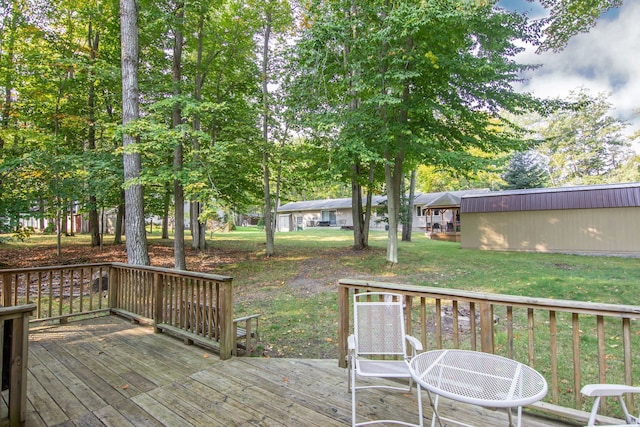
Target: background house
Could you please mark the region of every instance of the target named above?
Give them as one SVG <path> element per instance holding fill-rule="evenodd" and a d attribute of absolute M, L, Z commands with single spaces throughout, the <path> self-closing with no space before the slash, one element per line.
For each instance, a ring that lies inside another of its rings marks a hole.
<path fill-rule="evenodd" d="M 525 190 L 517 190 L 462 196 L 460 214 L 464 229 L 461 239 L 461 247 L 488 250 L 552 252 L 593 254 L 608 254 L 640 256 L 640 183 Z"/>
<path fill-rule="evenodd" d="M 353 227 L 352 210 L 352 203 L 351 198 L 341 198 L 339 199 L 311 200 L 312 201 L 291 202 L 281 206 L 278 208 L 277 231 L 291 231 L 304 229 L 308 227 L 330 226 L 333 227 Z M 372 205 L 372 209 L 374 214 L 378 213 L 378 209 L 385 205 L 386 200 L 386 196 L 373 196 Z M 376 215 L 372 215 L 370 228 L 384 228 L 384 223 L 379 221 L 383 218 Z"/>
<path fill-rule="evenodd" d="M 459 215 L 460 197 L 466 194 L 472 194 L 488 192 L 488 188 L 480 190 L 470 190 L 419 194 L 414 198 L 413 221 L 413 230 L 424 232 L 433 237 L 437 234 L 441 239 L 455 240 L 446 238 L 450 236 L 459 235 L 460 229 Z M 351 198 L 316 200 L 287 203 L 278 208 L 277 231 L 292 231 L 309 227 L 323 226 L 340 227 L 353 227 Z M 387 224 L 386 217 L 386 196 L 374 196 L 372 202 L 372 215 L 370 223 L 370 229 L 384 230 Z"/>

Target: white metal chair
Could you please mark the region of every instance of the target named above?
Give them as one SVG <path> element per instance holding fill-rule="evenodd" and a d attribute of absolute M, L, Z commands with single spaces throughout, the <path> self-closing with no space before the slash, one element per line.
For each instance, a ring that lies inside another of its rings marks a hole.
<path fill-rule="evenodd" d="M 416 386 L 419 418 L 418 423 L 414 424 L 403 421 L 387 419 L 361 422 L 356 422 L 357 403 L 356 391 L 369 388 L 382 388 L 402 391 L 406 393 L 411 391 L 413 381 L 408 366 L 408 360 L 418 352 L 422 350 L 422 345 L 420 341 L 413 337 L 406 335 L 402 295 L 387 293 L 373 292 L 354 295 L 354 334 L 348 337 L 348 361 L 350 390 L 352 394 L 352 426 L 360 426 L 369 424 L 390 423 L 412 426 L 423 426 L 422 404 L 420 387 Z M 357 377 L 382 378 L 401 378 L 408 379 L 408 386 L 403 387 L 386 384 L 373 385 L 369 383 L 362 385 L 356 385 Z M 412 346 L 411 354 L 407 353 L 407 342 Z M 404 408 L 395 408 L 400 412 Z"/>
<path fill-rule="evenodd" d="M 625 427 L 640 427 L 640 418 L 632 416 L 628 410 L 622 395 L 626 393 L 640 393 L 640 387 L 636 387 L 618 384 L 590 384 L 585 386 L 581 389 L 581 393 L 586 396 L 595 397 L 589 420 L 587 426 L 595 426 L 596 418 L 599 407 L 600 401 L 602 397 L 618 397 L 625 417 L 625 425 L 616 424 L 608 426 L 599 426 L 602 427 Z"/>

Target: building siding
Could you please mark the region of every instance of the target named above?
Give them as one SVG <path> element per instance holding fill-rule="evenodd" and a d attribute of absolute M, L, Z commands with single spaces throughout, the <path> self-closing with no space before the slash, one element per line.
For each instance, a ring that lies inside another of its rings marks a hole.
<path fill-rule="evenodd" d="M 640 207 L 634 207 L 595 209 L 576 208 L 570 209 L 536 210 L 528 210 L 497 212 L 461 212 L 461 219 L 464 229 L 461 238 L 461 247 L 486 250 L 552 252 L 590 254 L 608 254 L 640 256 Z"/>

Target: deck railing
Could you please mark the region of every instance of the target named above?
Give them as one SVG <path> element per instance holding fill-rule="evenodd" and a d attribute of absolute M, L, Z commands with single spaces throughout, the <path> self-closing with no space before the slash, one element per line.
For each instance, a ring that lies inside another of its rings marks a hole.
<path fill-rule="evenodd" d="M 585 419 L 587 415 L 584 411 L 591 408 L 592 401 L 584 401 L 580 393 L 582 386 L 589 383 L 617 383 L 634 384 L 634 376 L 638 378 L 640 366 L 634 367 L 633 358 L 640 348 L 640 306 L 604 304 L 481 293 L 449 289 L 344 279 L 339 281 L 339 365 L 346 367 L 347 339 L 352 327 L 351 316 L 353 293 L 384 291 L 402 294 L 405 299 L 407 330 L 422 341 L 425 350 L 445 348 L 462 348 L 499 354 L 525 363 L 541 372 L 549 383 L 549 392 L 544 402 L 537 405 L 538 409 L 577 419 Z M 600 412 L 619 418 L 617 405 L 603 405 Z M 633 398 L 627 400 L 633 408 Z"/>
<path fill-rule="evenodd" d="M 0 307 L 0 347 L 2 351 L 0 355 L 0 365 L 2 372 L 2 390 L 8 389 L 8 412 L 1 411 L 7 418 L 0 419 L 3 423 L 8 421 L 9 425 L 14 426 L 24 425 L 26 417 L 27 380 L 28 342 L 28 323 L 30 314 L 36 309 L 35 304 L 27 304 L 14 307 Z"/>
<path fill-rule="evenodd" d="M 218 350 L 222 359 L 228 359 L 235 349 L 236 337 L 233 320 L 232 277 L 146 266 L 134 266 L 122 263 L 105 263 L 4 270 L 0 270 L 1 300 L 4 306 L 14 306 L 34 302 L 36 309 L 30 322 L 45 321 L 58 321 L 63 324 L 73 317 L 114 313 L 128 317 L 136 321 L 152 324 L 157 332 L 165 331 L 184 339 L 188 343 L 196 343 Z"/>

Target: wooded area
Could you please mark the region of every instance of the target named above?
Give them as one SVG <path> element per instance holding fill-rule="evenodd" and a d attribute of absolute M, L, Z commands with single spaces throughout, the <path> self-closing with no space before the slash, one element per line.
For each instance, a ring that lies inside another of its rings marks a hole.
<path fill-rule="evenodd" d="M 116 242 L 120 240 L 126 223 L 129 262 L 145 265 L 144 219 L 154 215 L 163 218 L 163 235 L 175 231 L 175 268 L 184 269 L 184 227 L 190 228 L 193 248 L 205 249 L 208 219 L 231 219 L 234 213 L 256 212 L 265 225 L 267 256 L 275 252 L 274 222 L 280 201 L 352 195 L 354 210 L 354 248 L 368 247 L 368 195 L 388 194 L 389 242 L 386 261 L 397 264 L 397 229 L 413 170 L 423 191 L 511 185 L 503 172 L 512 170 L 516 184 L 537 186 L 639 180 L 638 159 L 629 149 L 630 139 L 622 134 L 625 124 L 609 117 L 605 95 L 576 94 L 576 99 L 545 101 L 512 89 L 523 71 L 535 65 L 517 63 L 514 58 L 524 44 L 559 50 L 567 38 L 544 38 L 543 23 L 503 8 L 493 1 L 323 1 L 249 0 L 84 1 L 0 0 L 0 80 L 3 94 L 0 112 L 0 216 L 3 228 L 17 230 L 23 217 L 49 218 L 59 233 L 74 233 L 66 228 L 68 215 L 86 215 L 95 246 L 100 244 L 99 216 L 105 210 L 117 210 Z M 561 9 L 558 1 L 542 1 L 552 12 L 552 30 L 569 35 L 590 28 L 603 10 L 620 5 L 620 1 L 569 2 L 590 4 L 584 9 Z M 535 148 L 549 163 L 543 167 L 549 179 L 521 184 L 520 177 L 541 166 L 534 161 L 508 163 L 510 158 Z M 566 20 L 573 12 L 586 19 Z"/>

